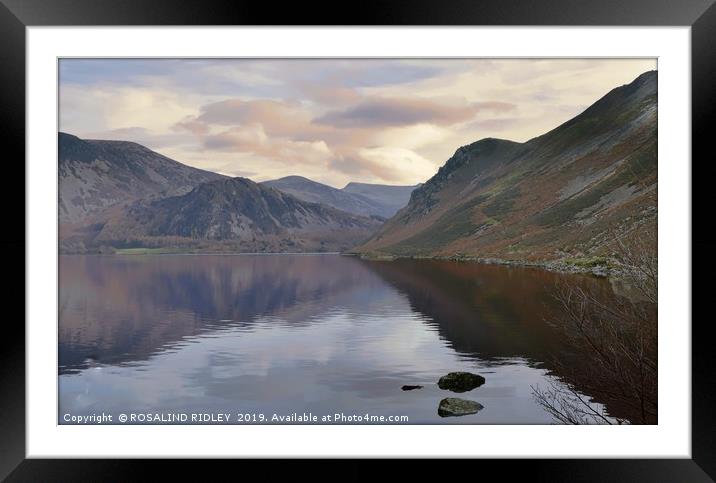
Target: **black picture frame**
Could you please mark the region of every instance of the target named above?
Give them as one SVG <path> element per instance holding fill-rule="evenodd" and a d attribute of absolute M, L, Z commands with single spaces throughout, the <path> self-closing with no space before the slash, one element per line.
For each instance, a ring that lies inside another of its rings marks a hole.
<path fill-rule="evenodd" d="M 714 170 L 710 128 L 716 116 L 716 7 L 713 0 L 549 0 L 455 0 L 440 2 L 425 0 L 365 0 L 356 5 L 295 2 L 280 3 L 233 0 L 0 0 L 0 131 L 6 189 L 0 190 L 6 223 L 5 235 L 0 242 L 6 254 L 6 281 L 4 297 L 20 314 L 5 318 L 0 347 L 0 479 L 11 481 L 141 481 L 154 477 L 147 470 L 161 470 L 164 480 L 173 473 L 191 477 L 195 470 L 187 461 L 143 461 L 141 466 L 134 460 L 50 460 L 26 459 L 25 414 L 25 331 L 19 315 L 24 319 L 25 259 L 16 254 L 25 253 L 25 211 L 20 209 L 20 199 L 24 200 L 25 160 L 25 28 L 31 26 L 190 25 L 426 25 L 681 26 L 691 26 L 692 130 L 692 183 L 708 183 Z M 523 474 L 537 480 L 562 481 L 716 481 L 716 379 L 708 319 L 697 320 L 692 326 L 692 459 L 526 460 L 507 463 L 499 460 L 479 462 L 479 474 L 486 475 L 498 469 L 503 478 Z M 368 479 L 384 471 L 373 463 L 352 460 L 338 463 L 324 474 L 331 479 Z M 708 220 L 706 191 L 692 184 L 692 219 Z M 692 250 L 704 254 L 715 245 L 704 229 L 692 235 Z M 400 472 L 406 478 L 424 475 L 424 463 L 417 461 L 401 465 Z M 475 474 L 475 461 L 449 465 L 450 472 Z M 692 273 L 692 300 L 703 300 L 709 285 L 696 284 Z M 267 462 L 242 462 L 243 469 L 266 473 Z M 283 470 L 294 475 L 306 468 L 305 462 L 291 461 Z M 699 267 L 704 273 L 715 264 L 712 256 L 699 257 Z M 225 470 L 233 461 L 212 462 L 214 472 Z M 694 167 L 699 166 L 699 177 L 693 176 Z M 672 320 L 661 323 L 692 323 Z M 204 471 L 195 474 L 207 477 Z"/>

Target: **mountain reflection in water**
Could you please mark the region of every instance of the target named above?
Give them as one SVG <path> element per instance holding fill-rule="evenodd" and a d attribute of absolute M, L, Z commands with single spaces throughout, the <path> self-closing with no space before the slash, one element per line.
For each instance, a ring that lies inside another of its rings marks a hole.
<path fill-rule="evenodd" d="M 596 287 L 610 297 L 612 287 L 605 281 L 533 269 L 428 260 L 369 261 L 337 255 L 162 255 L 154 256 L 64 256 L 60 257 L 59 386 L 60 414 L 181 411 L 286 413 L 408 415 L 409 423 L 496 424 L 547 424 L 554 421 L 534 399 L 530 387 L 561 382 L 550 362 L 556 357 L 578 365 L 583 358 L 571 352 L 561 332 L 548 325 L 556 309 L 552 295 L 556 282 L 565 276 Z M 442 419 L 436 414 L 439 399 L 456 395 L 435 386 L 439 376 L 459 369 L 483 374 L 488 381 L 478 389 L 458 396 L 479 401 L 485 408 L 475 415 Z M 401 392 L 403 384 L 424 385 L 420 390 Z"/>

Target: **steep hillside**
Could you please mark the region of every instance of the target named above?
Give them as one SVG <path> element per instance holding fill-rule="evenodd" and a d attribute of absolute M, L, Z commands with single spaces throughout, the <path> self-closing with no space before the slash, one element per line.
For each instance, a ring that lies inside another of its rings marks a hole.
<path fill-rule="evenodd" d="M 304 202 L 295 197 L 244 178 L 228 178 L 202 184 L 184 195 L 136 203 L 106 223 L 95 238 L 95 243 L 117 247 L 146 246 L 228 249 L 239 251 L 324 251 L 344 250 L 366 239 L 380 226 L 382 220 L 354 215 L 320 204 Z"/>
<path fill-rule="evenodd" d="M 653 71 L 642 74 L 630 84 L 614 89 L 578 116 L 544 135 L 523 143 L 494 139 L 485 139 L 459 149 L 433 177 L 413 192 L 409 203 L 384 225 L 372 239 L 354 251 L 362 254 L 404 256 L 456 256 L 536 261 L 599 253 L 615 235 L 626 235 L 644 229 L 655 229 L 657 216 L 657 73 Z"/>
<path fill-rule="evenodd" d="M 136 143 L 121 141 L 83 140 L 70 134 L 58 133 L 59 170 L 59 223 L 81 223 L 115 205 L 121 205 L 140 199 L 177 195 L 186 193 L 199 184 L 223 178 L 222 175 L 190 167 L 170 159 Z"/>

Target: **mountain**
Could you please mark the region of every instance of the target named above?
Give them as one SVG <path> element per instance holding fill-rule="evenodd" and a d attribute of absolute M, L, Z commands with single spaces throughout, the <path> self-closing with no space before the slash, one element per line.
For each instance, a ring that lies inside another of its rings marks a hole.
<path fill-rule="evenodd" d="M 351 213 L 366 216 L 372 215 L 385 217 L 385 209 L 381 204 L 360 196 L 353 195 L 327 185 L 322 184 L 300 176 L 288 176 L 279 179 L 263 182 L 262 185 L 275 188 L 285 193 L 292 195 L 301 200 L 314 203 L 319 203 Z"/>
<path fill-rule="evenodd" d="M 288 176 L 280 179 L 263 182 L 263 185 L 272 187 L 305 201 L 324 204 L 351 213 L 366 216 L 376 216 L 388 218 L 393 215 L 408 202 L 410 193 L 415 187 L 380 185 L 367 185 L 356 183 L 351 183 L 341 190 L 300 176 Z M 358 189 L 348 188 L 354 186 L 369 187 L 362 192 Z M 372 194 L 370 187 L 374 187 Z"/>
<path fill-rule="evenodd" d="M 105 223 L 95 238 L 96 244 L 118 247 L 132 246 L 163 247 L 169 246 L 200 249 L 211 249 L 247 252 L 324 251 L 338 251 L 347 249 L 367 239 L 381 224 L 383 220 L 355 215 L 320 204 L 306 202 L 268 186 L 263 186 L 245 178 L 236 177 L 203 183 L 184 195 L 138 202 L 126 208 L 123 213 Z"/>
<path fill-rule="evenodd" d="M 134 200 L 184 194 L 203 182 L 225 178 L 219 174 L 186 166 L 136 143 L 123 141 L 85 140 L 66 133 L 58 133 L 59 173 L 59 223 L 82 223 L 115 205 L 124 205 Z"/>
<path fill-rule="evenodd" d="M 84 140 L 66 133 L 59 133 L 59 193 L 60 247 L 63 252 L 82 252 L 127 247 L 174 247 L 182 249 L 248 251 L 330 251 L 343 250 L 362 242 L 379 227 L 383 220 L 369 216 L 360 216 L 323 205 L 303 201 L 293 196 L 242 178 L 232 178 L 184 165 L 136 143 L 121 141 Z"/>
<path fill-rule="evenodd" d="M 579 115 L 549 132 L 524 143 L 488 138 L 460 148 L 430 180 L 412 192 L 409 203 L 392 218 L 367 242 L 354 250 L 361 254 L 400 256 L 457 256 L 528 261 L 556 259 L 571 255 L 599 254 L 614 235 L 631 235 L 643 230 L 655 230 L 657 217 L 657 72 L 651 71 L 641 75 L 629 84 L 614 89 Z"/>
<path fill-rule="evenodd" d="M 394 215 L 397 211 L 406 206 L 410 199 L 411 194 L 420 184 L 415 185 L 403 186 L 372 184 L 352 182 L 346 185 L 341 191 L 364 197 L 382 205 L 385 210 L 383 216 L 388 218 Z"/>

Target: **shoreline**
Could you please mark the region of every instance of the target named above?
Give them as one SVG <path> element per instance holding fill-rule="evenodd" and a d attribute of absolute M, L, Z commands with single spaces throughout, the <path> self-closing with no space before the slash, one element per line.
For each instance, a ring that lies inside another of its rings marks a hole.
<path fill-rule="evenodd" d="M 175 255 L 182 256 L 195 255 L 199 256 L 206 255 L 248 256 L 294 255 L 344 255 L 340 252 L 241 252 L 219 251 L 175 251 L 169 249 L 165 250 L 128 252 L 87 252 L 83 253 L 77 252 L 57 252 L 61 256 L 140 256 Z"/>
<path fill-rule="evenodd" d="M 356 256 L 365 260 L 390 261 L 403 259 L 420 260 L 440 260 L 491 265 L 499 265 L 541 269 L 558 273 L 585 274 L 603 278 L 616 277 L 621 273 L 610 266 L 609 261 L 603 257 L 566 258 L 557 260 L 544 260 L 538 261 L 507 259 L 503 259 L 495 257 L 482 257 L 457 255 L 447 256 L 376 255 L 356 253 L 345 253 L 341 255 Z"/>
<path fill-rule="evenodd" d="M 168 248 L 155 249 L 133 249 L 103 253 L 68 253 L 58 252 L 58 255 L 67 256 L 136 256 L 177 255 L 181 256 L 194 255 L 257 256 L 286 255 L 303 255 L 307 256 L 324 255 L 333 255 L 357 257 L 365 260 L 380 261 L 409 260 L 438 260 L 495 265 L 511 266 L 527 268 L 536 268 L 558 273 L 573 274 L 584 274 L 602 278 L 614 278 L 620 276 L 620 271 L 615 269 L 607 258 L 594 256 L 590 257 L 577 257 L 554 260 L 534 260 L 505 259 L 494 257 L 482 257 L 461 255 L 441 256 L 371 254 L 351 252 L 245 252 L 219 251 L 187 251 Z"/>

